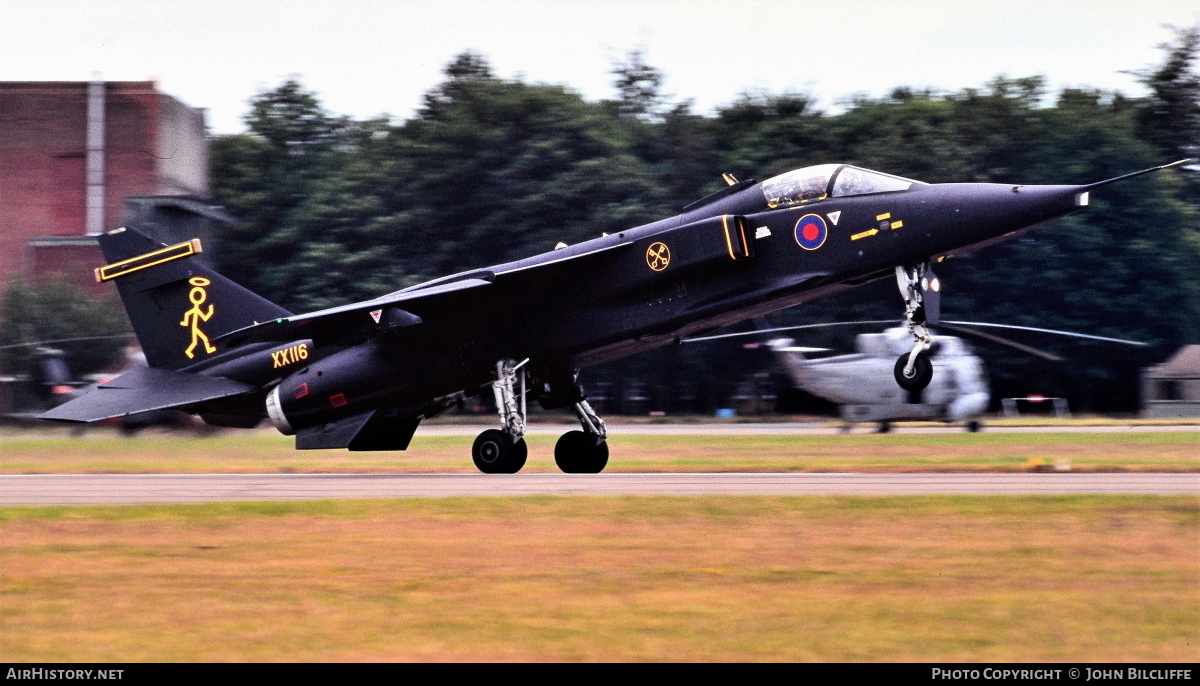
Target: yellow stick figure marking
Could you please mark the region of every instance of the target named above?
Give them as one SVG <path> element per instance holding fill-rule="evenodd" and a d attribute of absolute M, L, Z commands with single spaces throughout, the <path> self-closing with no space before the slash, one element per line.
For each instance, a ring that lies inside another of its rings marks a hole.
<path fill-rule="evenodd" d="M 185 313 L 179 326 L 191 326 L 191 343 L 185 351 L 185 355 L 189 358 L 194 358 L 194 351 L 198 344 L 203 341 L 206 353 L 210 354 L 216 351 L 216 347 L 211 344 L 208 337 L 199 327 L 201 321 L 208 321 L 214 313 L 214 306 L 209 304 L 206 311 L 202 310 L 201 306 L 205 301 L 207 296 L 205 287 L 212 283 L 206 277 L 194 277 L 188 280 L 193 287 L 189 293 L 189 299 L 193 307 Z"/>

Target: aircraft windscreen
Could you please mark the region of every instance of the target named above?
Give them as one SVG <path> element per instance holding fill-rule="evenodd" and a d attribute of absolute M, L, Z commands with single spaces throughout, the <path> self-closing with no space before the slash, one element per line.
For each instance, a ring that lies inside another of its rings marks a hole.
<path fill-rule="evenodd" d="M 908 190 L 915 182 L 911 180 L 850 166 L 845 166 L 837 173 L 831 194 L 835 197 L 839 197 Z"/>
<path fill-rule="evenodd" d="M 834 164 L 826 164 L 813 166 L 787 172 L 764 181 L 761 186 L 769 208 L 788 207 L 827 198 L 830 179 L 840 165 Z"/>
<path fill-rule="evenodd" d="M 921 183 L 912 180 L 846 165 L 826 164 L 807 167 L 782 174 L 764 181 L 761 186 L 769 208 L 791 207 L 832 197 L 841 197 L 908 190 L 913 184 Z"/>

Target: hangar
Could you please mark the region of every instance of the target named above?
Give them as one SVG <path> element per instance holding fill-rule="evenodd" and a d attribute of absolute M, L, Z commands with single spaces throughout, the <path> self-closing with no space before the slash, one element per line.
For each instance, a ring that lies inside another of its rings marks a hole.
<path fill-rule="evenodd" d="M 1144 416 L 1152 418 L 1171 418 L 1200 417 L 1200 345 L 1186 345 L 1165 362 L 1148 368 L 1143 372 L 1142 391 Z"/>
<path fill-rule="evenodd" d="M 0 82 L 0 293 L 10 278 L 40 279 L 66 273 L 95 295 L 103 291 L 91 278 L 91 269 L 104 261 L 93 236 L 137 220 L 166 212 L 200 213 L 203 218 L 223 217 L 204 200 L 209 194 L 209 163 L 205 112 L 158 90 L 156 82 L 126 82 L 96 80 L 88 82 Z"/>

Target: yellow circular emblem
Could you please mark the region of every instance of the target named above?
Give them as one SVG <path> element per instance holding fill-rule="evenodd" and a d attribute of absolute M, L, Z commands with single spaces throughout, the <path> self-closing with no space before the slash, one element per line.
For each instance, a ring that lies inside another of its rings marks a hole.
<path fill-rule="evenodd" d="M 648 247 L 646 253 L 646 261 L 649 267 L 655 271 L 661 271 L 667 267 L 671 259 L 670 252 L 665 243 L 661 242 L 655 242 Z"/>

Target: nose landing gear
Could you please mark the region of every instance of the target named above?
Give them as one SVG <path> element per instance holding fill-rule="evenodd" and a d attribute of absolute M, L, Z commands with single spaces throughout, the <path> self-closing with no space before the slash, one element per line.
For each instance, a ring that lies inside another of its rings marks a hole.
<path fill-rule="evenodd" d="M 925 326 L 926 322 L 936 323 L 940 315 L 940 283 L 927 262 L 913 266 L 896 266 L 897 283 L 905 302 L 905 315 L 909 332 L 914 337 L 914 345 L 911 351 L 899 357 L 894 368 L 894 379 L 903 389 L 911 393 L 916 393 L 926 388 L 932 379 L 933 369 L 927 354 L 932 345 L 932 337 Z"/>
<path fill-rule="evenodd" d="M 914 352 L 902 355 L 897 359 L 894 369 L 894 377 L 899 385 L 905 390 L 911 392 L 916 392 L 925 389 L 932 379 L 933 371 L 932 364 L 925 353 L 914 350 Z"/>

